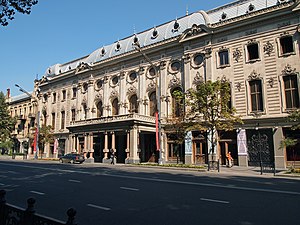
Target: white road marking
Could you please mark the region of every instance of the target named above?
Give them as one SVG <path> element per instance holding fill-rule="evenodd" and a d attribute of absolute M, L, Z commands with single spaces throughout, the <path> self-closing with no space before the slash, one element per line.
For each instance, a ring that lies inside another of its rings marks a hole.
<path fill-rule="evenodd" d="M 112 209 L 110 208 L 104 207 L 92 204 L 87 204 L 87 206 L 99 209 L 107 211 L 110 211 Z"/>
<path fill-rule="evenodd" d="M 46 194 L 41 192 L 35 191 L 29 191 L 32 193 L 40 195 L 44 195 Z"/>
<path fill-rule="evenodd" d="M 281 194 L 295 195 L 300 196 L 300 192 L 290 191 L 272 189 L 264 188 L 252 188 L 240 186 L 235 186 L 219 185 L 208 183 L 202 183 L 174 180 L 163 179 L 155 178 L 151 178 L 141 177 L 122 175 L 107 174 L 103 174 L 100 176 L 105 176 L 121 178 L 139 180 L 153 181 L 158 182 L 174 184 L 181 184 L 199 186 L 208 187 L 223 188 L 235 190 L 249 191 L 264 192 L 266 193 Z M 57 171 L 61 172 L 76 173 L 92 175 L 92 174 L 94 174 L 89 171 L 85 172 L 86 171 L 79 171 L 67 169 L 61 169 L 45 167 L 32 166 L 18 165 L 15 164 L 3 163 L 1 161 L 0 165 L 5 165 L 17 167 L 30 168 Z"/>
<path fill-rule="evenodd" d="M 80 183 L 82 182 L 78 180 L 68 180 L 69 182 Z"/>
<path fill-rule="evenodd" d="M 0 183 L 0 186 L 4 186 L 6 184 Z"/>
<path fill-rule="evenodd" d="M 139 191 L 139 189 L 126 187 L 120 187 L 120 189 L 134 191 Z"/>
<path fill-rule="evenodd" d="M 200 198 L 201 201 L 205 201 L 217 203 L 228 204 L 230 203 L 228 201 L 216 200 L 212 199 Z"/>

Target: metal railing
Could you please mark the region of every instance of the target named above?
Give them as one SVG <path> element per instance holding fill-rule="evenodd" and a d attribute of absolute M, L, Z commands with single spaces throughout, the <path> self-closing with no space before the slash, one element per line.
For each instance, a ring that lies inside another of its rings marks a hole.
<path fill-rule="evenodd" d="M 53 218 L 51 218 L 38 214 L 35 213 L 34 205 L 36 201 L 34 198 L 29 198 L 27 201 L 27 207 L 26 209 L 6 203 L 5 197 L 6 193 L 6 191 L 4 190 L 0 190 L 0 224 L 3 225 L 41 225 L 39 224 L 48 225 L 78 225 L 75 221 L 76 210 L 72 208 L 68 209 L 67 211 L 67 215 L 68 217 L 67 222 L 60 221 Z"/>

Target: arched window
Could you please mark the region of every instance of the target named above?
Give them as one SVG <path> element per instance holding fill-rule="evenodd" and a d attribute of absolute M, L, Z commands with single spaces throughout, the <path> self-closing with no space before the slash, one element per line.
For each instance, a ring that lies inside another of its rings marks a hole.
<path fill-rule="evenodd" d="M 112 113 L 113 117 L 114 115 L 118 115 L 119 113 L 119 103 L 117 98 L 115 98 L 112 102 Z"/>
<path fill-rule="evenodd" d="M 96 108 L 97 106 L 97 116 L 98 118 L 103 116 L 103 106 L 102 101 L 100 101 L 98 102 Z"/>
<path fill-rule="evenodd" d="M 179 117 L 183 115 L 183 93 L 181 88 L 180 87 L 176 87 L 178 88 L 173 89 L 171 94 L 172 96 L 172 111 L 173 117 Z"/>
<path fill-rule="evenodd" d="M 150 105 L 149 103 L 150 109 L 150 116 L 155 116 L 155 112 L 157 111 L 157 105 L 156 92 L 152 92 L 149 96 Z"/>
<path fill-rule="evenodd" d="M 130 106 L 129 112 L 132 113 L 138 113 L 138 108 L 137 95 L 135 94 L 131 96 L 129 100 Z"/>

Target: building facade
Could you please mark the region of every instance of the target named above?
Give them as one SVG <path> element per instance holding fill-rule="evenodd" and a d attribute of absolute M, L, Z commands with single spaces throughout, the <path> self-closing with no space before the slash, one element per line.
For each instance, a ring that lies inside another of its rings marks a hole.
<path fill-rule="evenodd" d="M 11 117 L 13 117 L 17 119 L 16 125 L 14 130 L 12 134 L 13 138 L 13 152 L 18 153 L 24 153 L 33 154 L 33 141 L 35 130 L 37 118 L 37 103 L 31 93 L 25 94 L 26 93 L 16 96 L 11 97 L 10 92 L 8 88 L 6 96 L 7 103 L 9 104 L 9 108 Z"/>
<path fill-rule="evenodd" d="M 280 142 L 285 137 L 299 138 L 299 131 L 291 131 L 291 125 L 286 119 L 290 111 L 299 108 L 299 73 L 300 69 L 299 56 L 300 25 L 299 0 L 239 0 L 208 11 L 199 11 L 133 35 L 98 49 L 88 55 L 70 62 L 54 65 L 48 68 L 43 78 L 35 82 L 35 91 L 39 91 L 38 110 L 41 116 L 41 124 L 52 125 L 58 145 L 58 149 L 52 142 L 45 149 L 45 154 L 49 157 L 74 151 L 84 153 L 91 161 L 104 162 L 108 160 L 110 151 L 115 151 L 118 163 L 155 162 L 197 164 L 207 163 L 209 150 L 207 134 L 196 130 L 188 133 L 184 145 L 178 145 L 164 129 L 169 118 L 176 117 L 176 103 L 173 98 L 173 91 L 178 90 L 183 92 L 195 86 L 198 82 L 225 78 L 231 82 L 231 103 L 245 122 L 233 131 L 219 131 L 219 138 L 217 148 L 217 155 L 222 165 L 226 163 L 226 152 L 231 151 L 235 164 L 240 166 L 257 165 L 259 161 L 274 162 L 277 168 L 286 168 L 292 160 L 300 161 L 300 152 L 296 147 L 292 154 L 290 149 L 280 149 Z M 161 136 L 160 153 L 156 150 L 156 113 L 157 105 L 160 113 Z"/>

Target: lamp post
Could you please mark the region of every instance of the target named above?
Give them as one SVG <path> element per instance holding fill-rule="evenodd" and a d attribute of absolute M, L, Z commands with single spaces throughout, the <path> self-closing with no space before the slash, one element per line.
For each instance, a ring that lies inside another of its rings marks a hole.
<path fill-rule="evenodd" d="M 38 144 L 39 138 L 39 131 L 40 115 L 40 111 L 38 109 L 38 99 L 31 94 L 27 91 L 17 84 L 14 85 L 18 88 L 20 89 L 18 90 L 24 93 L 35 100 L 37 105 L 37 121 L 36 123 L 37 127 L 35 133 L 36 131 L 35 136 L 35 143 L 36 143 L 34 147 L 34 153 L 35 151 L 34 158 L 34 159 L 38 159 L 39 148 Z"/>
<path fill-rule="evenodd" d="M 159 67 L 155 66 L 148 56 L 147 56 L 141 48 L 140 44 L 137 38 L 138 37 L 135 37 L 134 44 L 135 48 L 144 58 L 151 66 L 151 67 L 155 68 L 158 73 L 156 74 L 155 79 L 155 83 L 156 97 L 157 105 L 156 109 L 157 113 L 157 122 L 156 137 L 157 147 L 157 151 L 159 151 L 159 157 L 158 162 L 159 164 L 163 164 L 162 156 L 161 139 L 161 104 L 160 100 L 161 96 L 161 86 L 160 88 L 161 80 L 161 71 Z"/>

